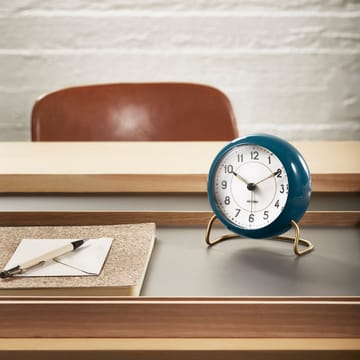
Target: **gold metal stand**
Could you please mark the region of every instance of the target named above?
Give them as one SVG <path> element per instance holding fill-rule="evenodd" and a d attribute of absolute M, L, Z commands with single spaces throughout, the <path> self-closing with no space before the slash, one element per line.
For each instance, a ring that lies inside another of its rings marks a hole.
<path fill-rule="evenodd" d="M 300 231 L 299 227 L 296 222 L 292 220 L 291 223 L 294 229 L 295 233 L 294 237 L 280 236 L 272 238 L 272 240 L 278 240 L 293 241 L 294 254 L 298 255 L 302 255 L 307 253 L 313 250 L 314 248 L 313 244 L 310 241 L 300 238 Z M 234 238 L 242 238 L 238 234 L 232 233 L 226 234 L 217 238 L 213 240 L 210 240 L 210 235 L 212 226 L 214 222 L 217 218 L 215 213 L 210 220 L 207 227 L 205 239 L 207 244 L 210 246 L 212 246 L 222 241 Z M 305 249 L 300 250 L 299 246 L 300 244 L 305 246 Z"/>

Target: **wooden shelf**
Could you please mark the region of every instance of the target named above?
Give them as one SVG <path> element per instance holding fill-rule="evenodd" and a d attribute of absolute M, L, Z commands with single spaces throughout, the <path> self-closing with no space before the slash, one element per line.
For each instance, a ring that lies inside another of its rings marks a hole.
<path fill-rule="evenodd" d="M 54 193 L 120 193 L 206 193 L 207 175 L 212 161 L 217 153 L 226 143 L 220 142 L 151 142 L 85 143 L 44 143 L 18 142 L 16 143 L 0 143 L 0 151 L 3 155 L 0 160 L 0 193 L 39 193 L 43 194 Z M 295 142 L 294 145 L 301 151 L 308 163 L 312 175 L 314 192 L 360 192 L 360 166 L 355 154 L 360 153 L 360 142 Z"/>

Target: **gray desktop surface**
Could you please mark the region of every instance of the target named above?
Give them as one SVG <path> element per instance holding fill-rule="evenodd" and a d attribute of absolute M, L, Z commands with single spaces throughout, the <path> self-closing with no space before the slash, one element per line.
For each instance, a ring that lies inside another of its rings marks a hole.
<path fill-rule="evenodd" d="M 228 240 L 208 248 L 204 239 L 206 229 L 196 228 L 158 228 L 156 243 L 142 291 L 143 296 L 360 296 L 360 230 L 356 228 L 306 228 L 302 230 L 303 237 L 313 242 L 315 250 L 301 257 L 294 255 L 291 243 L 271 240 L 247 239 L 238 239 Z M 216 228 L 217 234 L 225 231 Z"/>

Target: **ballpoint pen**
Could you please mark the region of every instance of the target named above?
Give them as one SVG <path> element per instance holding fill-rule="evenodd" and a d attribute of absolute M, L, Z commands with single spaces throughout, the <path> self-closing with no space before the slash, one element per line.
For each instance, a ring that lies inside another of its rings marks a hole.
<path fill-rule="evenodd" d="M 45 253 L 39 256 L 25 262 L 7 270 L 3 270 L 0 274 L 0 278 L 8 278 L 14 276 L 12 275 L 21 274 L 25 272 L 29 269 L 43 264 L 48 261 L 73 251 L 75 250 L 85 243 L 88 239 L 79 239 L 81 240 L 76 240 L 60 247 L 56 249 Z"/>

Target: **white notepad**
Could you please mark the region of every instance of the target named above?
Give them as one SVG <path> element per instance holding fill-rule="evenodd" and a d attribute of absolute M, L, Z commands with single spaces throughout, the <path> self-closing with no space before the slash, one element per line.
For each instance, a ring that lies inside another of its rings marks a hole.
<path fill-rule="evenodd" d="M 74 251 L 49 261 L 42 265 L 30 269 L 24 273 L 16 276 L 80 276 L 99 275 L 104 264 L 112 243 L 113 238 L 105 238 L 90 239 L 83 245 Z M 32 259 L 45 253 L 56 249 L 64 245 L 68 244 L 78 239 L 22 239 L 5 268 L 8 269 L 16 266 L 24 262 Z"/>

